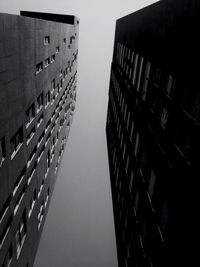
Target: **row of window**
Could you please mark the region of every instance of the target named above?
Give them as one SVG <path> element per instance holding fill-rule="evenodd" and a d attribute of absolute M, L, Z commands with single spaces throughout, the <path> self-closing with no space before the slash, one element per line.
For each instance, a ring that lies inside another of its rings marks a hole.
<path fill-rule="evenodd" d="M 36 107 L 36 111 L 35 110 L 35 103 L 31 104 L 31 106 L 27 109 L 26 114 L 26 128 L 27 130 L 34 120 L 36 116 L 36 113 L 38 114 L 40 112 L 43 107 L 44 101 L 45 99 L 45 108 L 47 108 L 50 103 L 50 102 L 54 103 L 54 102 L 52 97 L 52 101 L 50 101 L 50 91 L 49 91 L 45 94 L 45 98 L 43 92 L 37 97 Z M 19 150 L 23 142 L 23 127 L 20 127 L 13 137 L 12 137 L 10 141 L 11 147 L 11 158 L 12 160 Z M 0 138 L 0 168 L 6 156 L 5 141 L 5 137 Z M 36 131 L 36 129 L 34 125 L 27 136 L 27 145 L 29 144 L 34 135 Z M 44 118 L 44 114 L 41 114 L 38 119 L 37 124 L 37 129 L 40 126 Z M 74 79 L 70 79 L 68 86 L 66 87 L 67 89 L 72 87 L 75 80 L 75 77 Z M 56 91 L 56 96 L 58 96 L 61 87 L 60 87 L 58 83 L 57 87 L 58 91 Z M 52 88 L 56 87 L 55 86 L 55 79 L 53 79 L 52 82 Z M 68 94 L 67 92 L 67 98 L 69 95 L 70 91 L 70 89 Z"/>
<path fill-rule="evenodd" d="M 151 77 L 151 81 L 154 86 L 158 88 L 160 87 L 164 88 L 165 94 L 170 98 L 172 98 L 174 93 L 175 87 L 175 78 L 171 74 L 167 74 L 159 68 L 155 66 L 152 67 L 152 63 L 149 61 L 144 59 L 144 57 L 135 52 L 130 49 L 119 43 L 118 42 L 117 49 L 116 58 L 120 66 L 127 76 L 131 81 L 132 85 L 135 86 L 137 91 L 141 91 L 141 95 L 144 101 L 146 99 L 147 91 L 149 84 L 150 77 Z"/>

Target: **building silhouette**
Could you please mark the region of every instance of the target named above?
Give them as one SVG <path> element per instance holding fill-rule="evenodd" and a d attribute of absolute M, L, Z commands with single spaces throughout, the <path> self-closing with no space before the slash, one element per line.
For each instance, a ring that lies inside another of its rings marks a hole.
<path fill-rule="evenodd" d="M 14 266 L 27 267 L 33 266 L 34 260 L 50 200 L 52 194 L 69 131 L 75 107 L 77 78 L 78 32 L 79 21 L 75 16 L 21 11 L 21 16 L 6 14 L 0 14 L 0 267 Z"/>
<path fill-rule="evenodd" d="M 198 36 L 199 28 L 200 2 L 195 0 L 187 0 L 177 1 L 167 0 L 158 2 L 116 21 L 116 27 L 109 93 L 109 98 L 106 129 L 112 194 L 119 267 L 148 266 L 166 267 L 173 266 L 197 266 L 199 261 L 195 255 L 197 226 L 199 162 L 200 134 L 200 112 L 199 61 L 200 57 L 199 49 L 200 45 Z"/>

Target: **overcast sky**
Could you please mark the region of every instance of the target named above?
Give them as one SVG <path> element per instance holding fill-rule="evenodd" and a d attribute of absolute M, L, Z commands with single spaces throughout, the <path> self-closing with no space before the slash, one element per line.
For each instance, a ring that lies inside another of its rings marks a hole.
<path fill-rule="evenodd" d="M 78 76 L 77 101 L 75 114 L 64 156 L 46 220 L 34 267 L 117 267 L 117 262 L 113 216 L 106 142 L 105 129 L 108 95 L 110 68 L 113 50 L 115 23 L 116 19 L 133 12 L 156 1 L 148 0 L 33 0 L 0 0 L 0 12 L 19 14 L 20 10 L 27 10 L 77 15 L 80 19 L 79 39 Z"/>

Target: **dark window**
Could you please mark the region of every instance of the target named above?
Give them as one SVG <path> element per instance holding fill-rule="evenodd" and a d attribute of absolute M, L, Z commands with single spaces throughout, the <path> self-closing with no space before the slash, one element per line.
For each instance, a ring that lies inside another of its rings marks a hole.
<path fill-rule="evenodd" d="M 161 127 L 165 130 L 167 125 L 168 119 L 169 114 L 167 109 L 164 107 L 161 109 L 160 123 Z"/>
<path fill-rule="evenodd" d="M 55 89 L 55 77 L 51 82 L 51 91 L 54 91 Z"/>
<path fill-rule="evenodd" d="M 65 44 L 67 43 L 66 38 L 64 38 L 63 41 Z"/>
<path fill-rule="evenodd" d="M 168 75 L 166 81 L 166 88 L 165 86 L 166 95 L 171 98 L 173 97 L 175 86 L 175 80 L 172 75 Z"/>
<path fill-rule="evenodd" d="M 150 75 L 151 64 L 148 60 L 146 63 L 146 65 L 144 77 L 143 85 L 141 94 L 144 101 L 146 98 L 146 97 L 148 86 L 149 79 Z"/>
<path fill-rule="evenodd" d="M 2 165 L 4 158 L 5 160 L 6 155 L 5 144 L 5 137 L 1 137 L 3 138 L 0 138 L 0 166 L 1 168 L 1 163 Z"/>
<path fill-rule="evenodd" d="M 27 136 L 27 144 L 29 144 L 29 143 L 33 137 L 35 133 L 35 125 Z"/>
<path fill-rule="evenodd" d="M 11 148 L 11 157 L 15 157 L 14 156 L 20 147 L 23 142 L 23 127 L 20 127 L 19 129 L 12 138 L 10 142 Z"/>
<path fill-rule="evenodd" d="M 37 127 L 39 127 L 43 120 L 43 112 L 42 114 L 39 118 L 37 122 Z"/>
<path fill-rule="evenodd" d="M 58 45 L 56 48 L 56 53 L 59 53 L 60 49 L 60 47 Z"/>
<path fill-rule="evenodd" d="M 29 125 L 33 120 L 35 116 L 35 107 L 34 102 L 26 112 L 26 127 L 30 126 Z"/>
<path fill-rule="evenodd" d="M 37 74 L 42 71 L 43 67 L 43 62 L 41 62 L 37 64 L 36 67 L 36 74 Z"/>
<path fill-rule="evenodd" d="M 53 54 L 50 59 L 50 61 L 51 63 L 55 61 L 55 54 Z"/>
<path fill-rule="evenodd" d="M 160 85 L 161 79 L 161 70 L 159 68 L 155 68 L 153 72 L 153 84 L 157 87 L 161 86 Z"/>
<path fill-rule="evenodd" d="M 44 45 L 48 45 L 50 42 L 50 36 L 45 36 L 44 39 Z"/>
<path fill-rule="evenodd" d="M 4 259 L 2 267 L 9 267 L 11 265 L 12 257 L 13 257 L 12 244 L 9 246 L 9 248 Z"/>
<path fill-rule="evenodd" d="M 17 258 L 19 258 L 20 253 L 25 240 L 26 234 L 26 211 L 24 210 L 22 217 L 20 220 L 20 222 L 18 224 L 16 233 L 15 237 L 16 241 L 16 248 L 17 254 Z"/>
<path fill-rule="evenodd" d="M 49 105 L 50 101 L 50 91 L 48 91 L 45 96 L 45 107 L 47 107 Z"/>
<path fill-rule="evenodd" d="M 41 109 L 43 105 L 43 92 L 38 96 L 37 101 L 37 111 L 38 113 Z"/>
<path fill-rule="evenodd" d="M 50 63 L 50 58 L 49 57 L 45 59 L 44 63 L 44 67 L 47 67 Z"/>

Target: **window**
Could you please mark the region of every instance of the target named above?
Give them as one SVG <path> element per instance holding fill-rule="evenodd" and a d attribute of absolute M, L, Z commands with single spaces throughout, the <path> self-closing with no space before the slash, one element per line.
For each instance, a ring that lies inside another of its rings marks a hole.
<path fill-rule="evenodd" d="M 9 267 L 11 265 L 12 257 L 13 257 L 12 244 L 10 244 L 9 248 L 5 256 L 2 267 Z"/>
<path fill-rule="evenodd" d="M 29 210 L 28 217 L 30 218 L 32 212 L 36 201 L 36 189 L 35 189 L 30 199 L 29 204 Z"/>
<path fill-rule="evenodd" d="M 44 152 L 45 148 L 45 144 L 44 144 L 39 154 L 37 161 L 39 163 L 42 156 Z"/>
<path fill-rule="evenodd" d="M 43 67 L 43 62 L 41 62 L 37 64 L 36 67 L 36 74 L 38 74 L 42 71 Z"/>
<path fill-rule="evenodd" d="M 60 47 L 58 45 L 56 48 L 56 53 L 59 53 L 60 49 Z"/>
<path fill-rule="evenodd" d="M 42 204 L 39 211 L 38 216 L 38 222 L 39 220 L 38 227 L 38 231 L 41 225 L 42 220 L 44 215 L 44 209 L 45 205 L 44 207 L 44 201 L 42 201 Z"/>
<path fill-rule="evenodd" d="M 35 115 L 35 107 L 34 102 L 26 112 L 26 128 L 28 128 L 28 127 L 34 119 Z"/>
<path fill-rule="evenodd" d="M 20 127 L 19 129 L 12 138 L 10 142 L 11 148 L 11 158 L 12 160 L 20 148 L 23 142 L 23 127 Z"/>
<path fill-rule="evenodd" d="M 37 166 L 37 162 L 35 162 L 32 169 L 28 178 L 27 184 L 29 185 L 32 180 L 33 177 Z"/>
<path fill-rule="evenodd" d="M 48 45 L 50 42 L 50 36 L 45 36 L 44 39 L 44 45 Z"/>
<path fill-rule="evenodd" d="M 43 179 L 41 184 L 40 187 L 38 194 L 38 199 L 40 197 L 42 190 L 44 186 L 44 179 Z"/>
<path fill-rule="evenodd" d="M 26 188 L 26 184 L 25 184 L 22 190 L 23 191 L 21 191 L 16 203 L 14 210 L 14 217 L 16 215 L 22 201 L 25 193 Z"/>
<path fill-rule="evenodd" d="M 168 114 L 169 114 L 167 109 L 164 107 L 163 107 L 161 111 L 160 123 L 162 128 L 165 130 L 167 125 L 168 119 Z"/>
<path fill-rule="evenodd" d="M 137 158 L 138 158 L 139 152 L 140 141 L 140 137 L 138 133 L 137 132 L 136 137 L 135 144 L 134 153 L 136 157 Z"/>
<path fill-rule="evenodd" d="M 49 128 L 51 123 L 51 118 L 47 123 L 45 129 L 45 135 L 46 133 L 47 132 Z"/>
<path fill-rule="evenodd" d="M 50 58 L 49 57 L 45 59 L 44 63 L 44 67 L 47 67 L 50 63 Z"/>
<path fill-rule="evenodd" d="M 35 125 L 27 136 L 27 146 L 33 137 L 35 133 Z"/>
<path fill-rule="evenodd" d="M 174 93 L 175 85 L 175 80 L 172 75 L 168 75 L 167 79 L 166 80 L 166 86 L 165 90 L 168 97 L 172 98 Z"/>
<path fill-rule="evenodd" d="M 46 160 L 46 164 L 45 173 L 45 177 L 47 175 L 50 167 L 50 157 L 51 159 L 50 154 L 50 148 L 47 153 Z"/>
<path fill-rule="evenodd" d="M 143 85 L 142 92 L 141 94 L 144 101 L 146 99 L 146 97 L 148 86 L 149 79 L 150 75 L 151 64 L 148 60 L 146 63 L 145 73 L 144 76 L 144 80 Z"/>
<path fill-rule="evenodd" d="M 43 92 L 38 96 L 37 101 L 37 113 L 42 109 L 43 105 Z"/>
<path fill-rule="evenodd" d="M 22 217 L 19 222 L 18 225 L 15 237 L 16 241 L 17 258 L 19 258 L 21 250 L 25 240 L 26 234 L 26 211 L 24 210 Z"/>
<path fill-rule="evenodd" d="M 142 56 L 140 60 L 139 72 L 137 82 L 137 90 L 139 93 L 141 79 L 142 75 L 143 65 L 144 59 Z"/>
<path fill-rule="evenodd" d="M 148 190 L 150 197 L 152 198 L 154 190 L 156 178 L 155 174 L 153 169 L 152 168 L 149 181 Z"/>
<path fill-rule="evenodd" d="M 53 54 L 50 59 L 50 61 L 52 64 L 55 60 L 55 54 Z"/>
<path fill-rule="evenodd" d="M 63 40 L 64 44 L 68 43 L 67 42 L 65 37 Z"/>
<path fill-rule="evenodd" d="M 50 102 L 50 91 L 48 91 L 45 96 L 45 108 L 47 108 Z"/>
<path fill-rule="evenodd" d="M 157 87 L 161 86 L 160 85 L 161 77 L 161 70 L 159 68 L 155 68 L 153 72 L 153 84 Z"/>
<path fill-rule="evenodd" d="M 33 160 L 35 156 L 37 148 L 37 146 L 35 146 L 29 157 L 27 164 L 27 167 L 28 169 Z"/>
<path fill-rule="evenodd" d="M 27 167 L 24 167 L 20 174 L 18 179 L 17 180 L 13 189 L 12 196 L 14 197 L 17 191 L 22 183 L 23 180 L 25 176 L 26 168 Z"/>
<path fill-rule="evenodd" d="M 39 126 L 40 126 L 42 122 L 44 117 L 43 114 L 44 113 L 42 113 L 37 122 L 37 128 L 39 128 Z"/>
<path fill-rule="evenodd" d="M 137 53 L 136 55 L 134 65 L 133 77 L 132 81 L 133 85 L 135 85 L 136 79 L 137 70 L 138 62 L 139 55 Z"/>
<path fill-rule="evenodd" d="M 3 205 L 3 207 L 1 207 L 0 214 L 0 226 L 3 221 L 9 209 L 10 202 L 11 200 L 11 196 L 9 196 Z"/>
<path fill-rule="evenodd" d="M 0 252 L 1 250 L 1 249 L 4 243 L 9 232 L 12 220 L 12 216 L 11 215 L 7 222 L 5 228 L 3 230 L 2 232 L 1 230 L 2 234 L 0 236 Z"/>
<path fill-rule="evenodd" d="M 6 156 L 5 143 L 5 137 L 1 137 L 3 138 L 0 138 L 0 168 Z"/>
<path fill-rule="evenodd" d="M 132 192 L 133 182 L 134 177 L 133 172 L 132 170 L 131 173 L 131 174 L 129 186 L 129 191 Z"/>
<path fill-rule="evenodd" d="M 51 91 L 52 93 L 55 89 L 55 77 L 51 82 Z"/>

